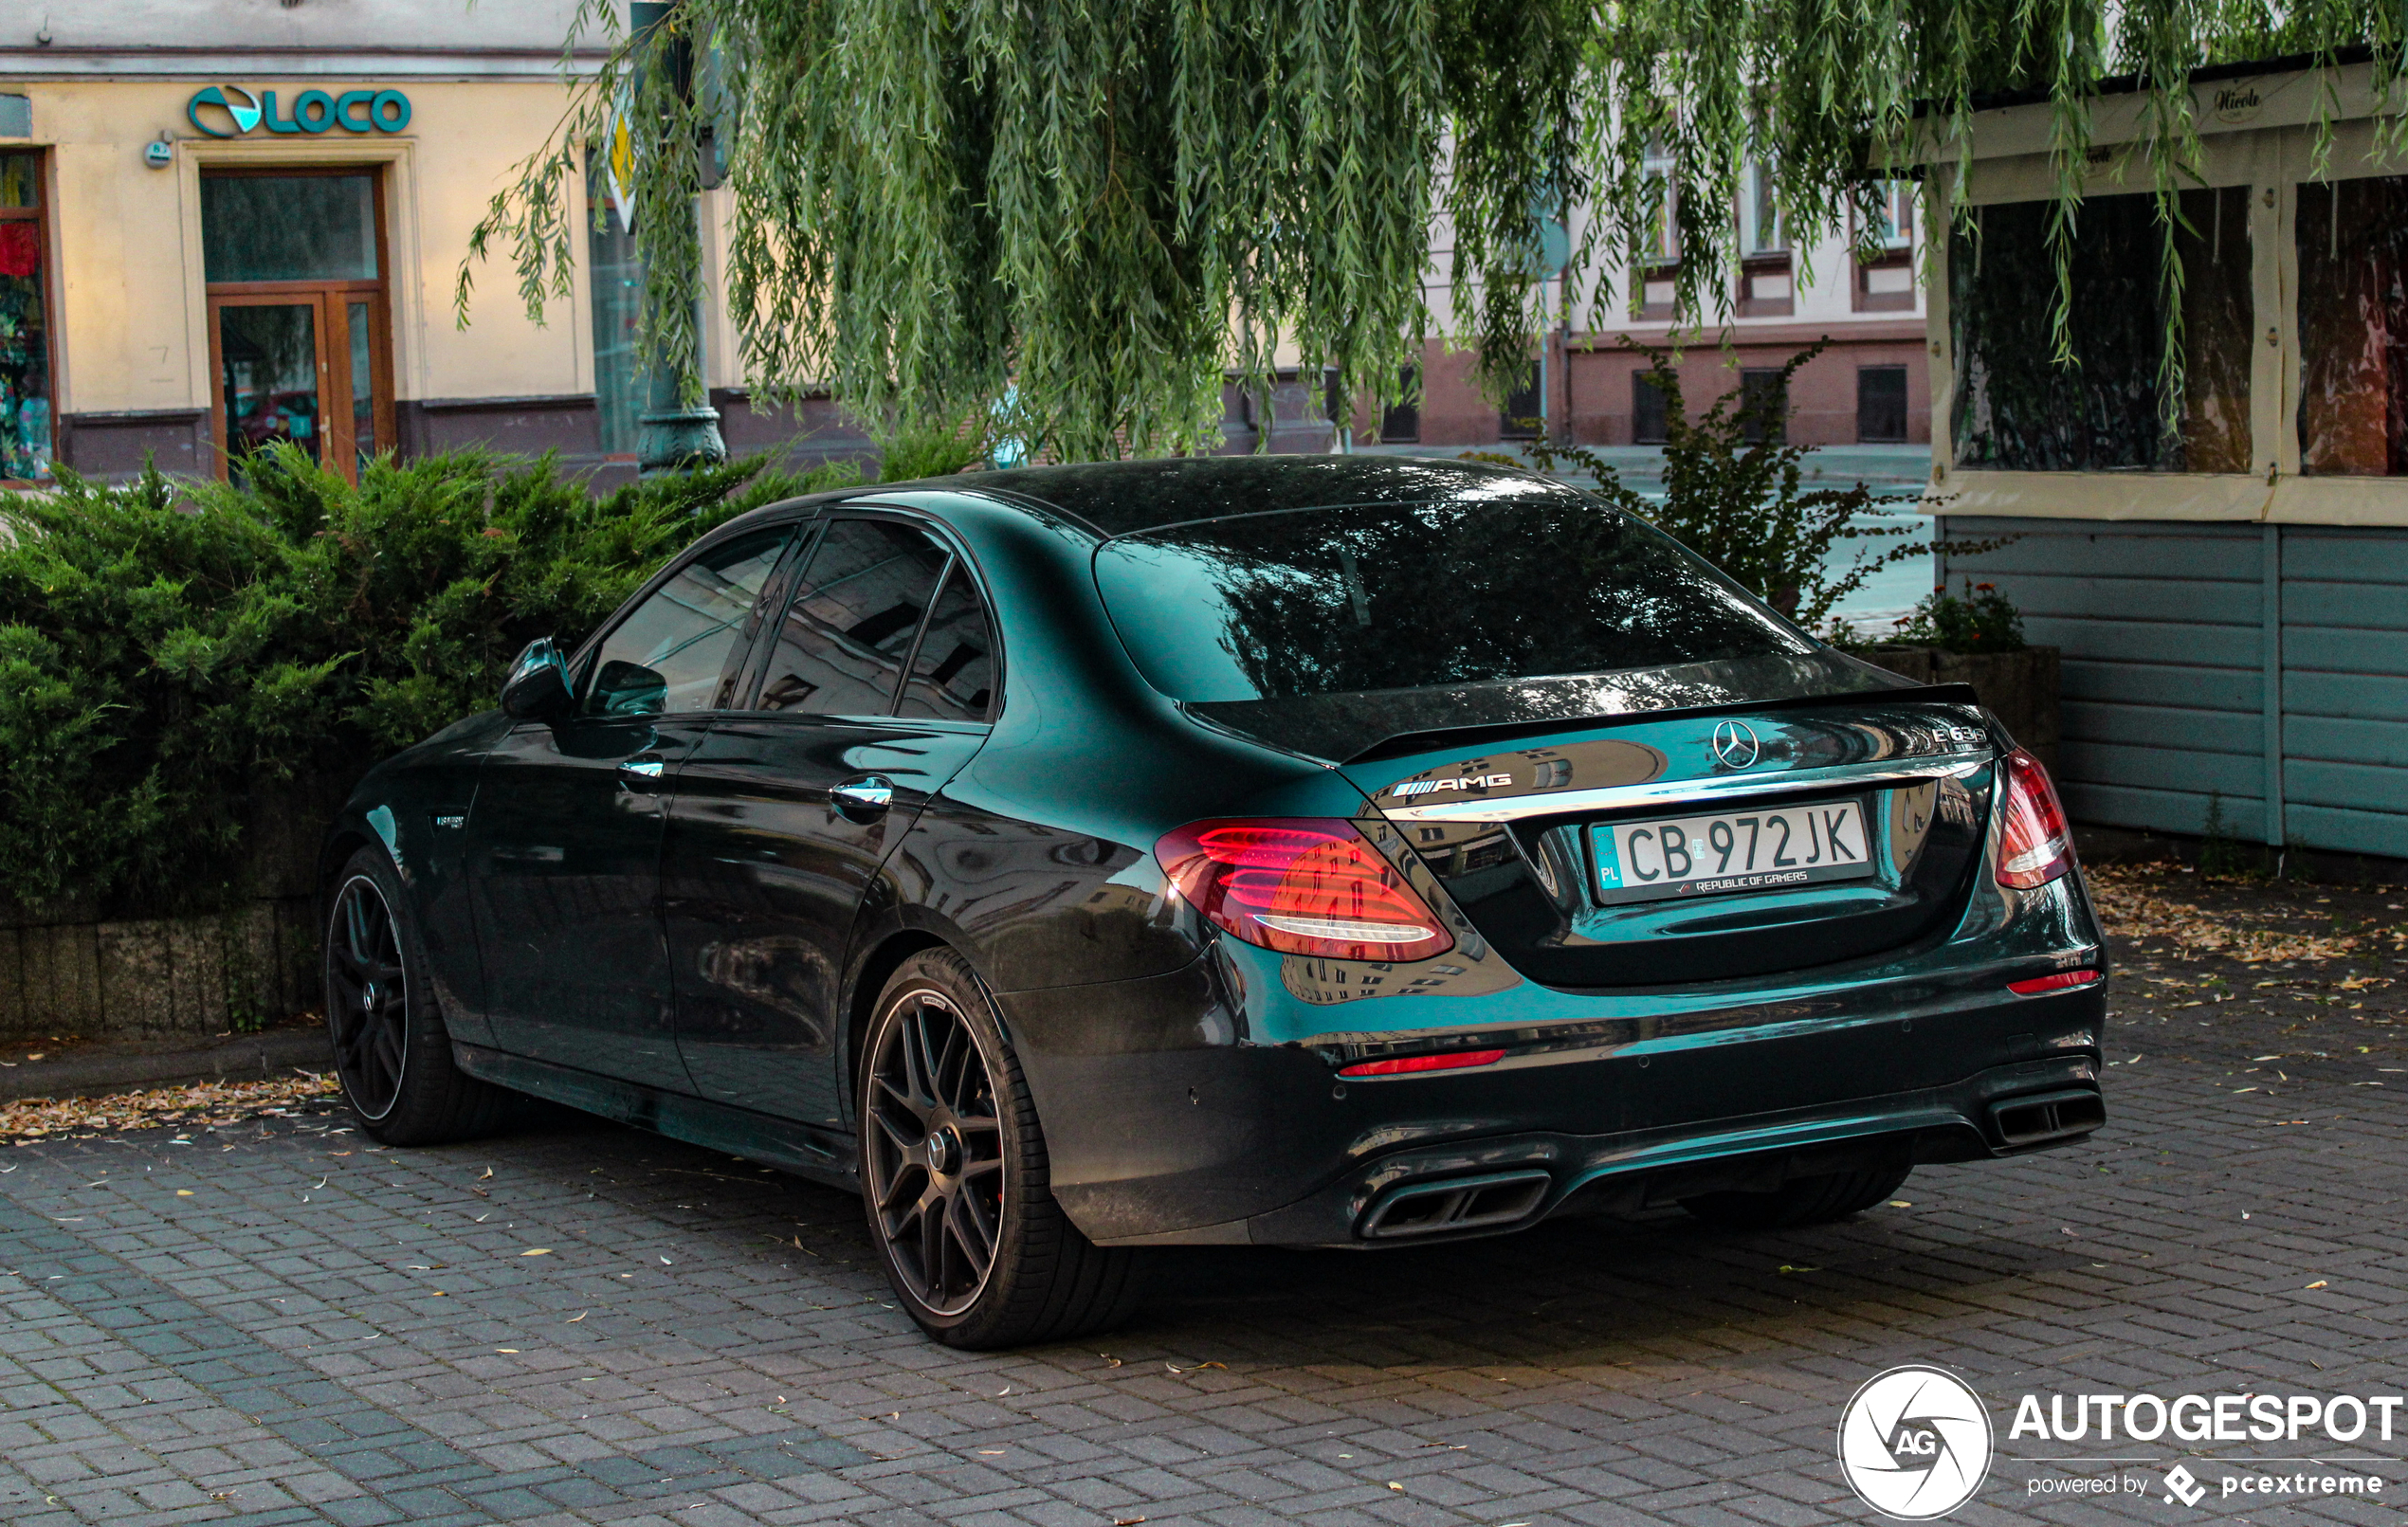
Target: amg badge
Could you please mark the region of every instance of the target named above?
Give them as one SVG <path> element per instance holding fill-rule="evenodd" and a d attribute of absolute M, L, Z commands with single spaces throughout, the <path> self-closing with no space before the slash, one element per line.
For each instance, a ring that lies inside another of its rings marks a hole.
<path fill-rule="evenodd" d="M 1442 791 L 1457 791 L 1509 787 L 1513 777 L 1508 773 L 1474 776 L 1462 776 L 1450 779 L 1408 781 L 1392 787 L 1390 794 L 1400 797 L 1407 797 Z"/>

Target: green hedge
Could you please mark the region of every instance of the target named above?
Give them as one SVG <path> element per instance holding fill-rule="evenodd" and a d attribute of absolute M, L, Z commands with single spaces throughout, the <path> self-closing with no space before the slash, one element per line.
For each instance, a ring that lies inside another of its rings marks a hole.
<path fill-rule="evenodd" d="M 100 487 L 63 473 L 59 492 L 0 502 L 0 906 L 20 915 L 134 916 L 209 911 L 253 891 L 250 846 L 264 816 L 344 790 L 375 759 L 491 704 L 509 660 L 535 636 L 576 642 L 679 547 L 740 511 L 791 495 L 858 480 L 848 465 L 796 478 L 751 463 L 629 486 L 598 500 L 554 465 L 469 453 L 369 465 L 356 487 L 286 446 L 249 464 L 246 487 L 146 477 L 128 487 Z"/>

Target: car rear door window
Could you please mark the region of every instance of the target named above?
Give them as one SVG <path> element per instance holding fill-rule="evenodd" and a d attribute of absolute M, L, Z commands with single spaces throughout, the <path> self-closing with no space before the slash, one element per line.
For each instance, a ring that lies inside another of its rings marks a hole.
<path fill-rule="evenodd" d="M 755 707 L 759 710 L 798 714 L 882 716 L 891 713 L 900 680 L 950 555 L 922 532 L 892 521 L 840 518 L 830 523 L 811 553 L 775 633 Z"/>
<path fill-rule="evenodd" d="M 728 707 L 748 643 L 742 643 L 746 626 L 794 531 L 789 525 L 738 536 L 693 558 L 646 599 L 605 638 L 595 657 L 580 705 L 585 715 L 620 716 L 689 713 Z"/>
<path fill-rule="evenodd" d="M 991 712 L 995 669 L 991 622 L 970 569 L 957 559 L 946 577 L 916 652 L 896 714 L 905 717 L 970 721 L 986 721 Z"/>

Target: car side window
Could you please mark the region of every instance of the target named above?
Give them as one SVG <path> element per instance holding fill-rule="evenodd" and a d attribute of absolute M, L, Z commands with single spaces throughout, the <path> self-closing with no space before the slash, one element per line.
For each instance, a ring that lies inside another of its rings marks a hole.
<path fill-rule="evenodd" d="M 984 722 L 991 714 L 995 669 L 991 620 L 969 569 L 957 559 L 933 608 L 897 710 L 899 716 Z"/>
<path fill-rule="evenodd" d="M 903 670 L 949 556 L 930 536 L 909 526 L 885 520 L 839 519 L 830 522 L 809 558 L 775 635 L 756 709 L 794 714 L 881 716 L 890 713 Z"/>
<path fill-rule="evenodd" d="M 601 643 L 580 699 L 580 713 L 590 716 L 672 714 L 725 708 L 746 650 L 746 627 L 794 531 L 789 525 L 739 536 L 692 559 L 641 603 Z"/>

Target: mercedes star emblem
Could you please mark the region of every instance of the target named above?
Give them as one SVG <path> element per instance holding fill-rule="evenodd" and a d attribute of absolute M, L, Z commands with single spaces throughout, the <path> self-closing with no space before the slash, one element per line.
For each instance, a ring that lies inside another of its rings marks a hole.
<path fill-rule="evenodd" d="M 1711 748 L 1717 761 L 1728 769 L 1742 770 L 1755 766 L 1760 756 L 1760 746 L 1752 729 L 1742 722 L 1725 720 L 1718 724 L 1712 736 Z"/>

